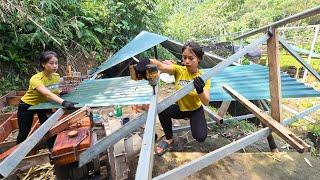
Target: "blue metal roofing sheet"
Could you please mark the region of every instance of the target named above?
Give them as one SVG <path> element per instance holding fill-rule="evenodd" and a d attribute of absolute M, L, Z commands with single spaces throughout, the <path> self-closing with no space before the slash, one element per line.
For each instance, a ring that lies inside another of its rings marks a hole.
<path fill-rule="evenodd" d="M 118 77 L 120 78 L 115 78 L 92 80 L 88 80 L 83 82 L 72 92 L 61 97 L 66 100 L 79 103 L 75 107 L 82 107 L 86 105 L 93 107 L 97 107 L 117 105 L 150 104 L 150 98 L 153 92 L 151 87 L 146 80 L 135 81 L 130 79 L 130 77 Z M 42 103 L 38 105 L 31 107 L 31 109 L 44 109 L 57 108 L 62 107 L 56 103 L 49 103 Z"/>
<path fill-rule="evenodd" d="M 210 95 L 211 101 L 217 101 L 234 100 L 230 95 L 223 90 L 222 85 L 224 84 L 228 85 L 233 88 L 246 98 L 250 100 L 266 99 L 270 99 L 269 80 L 269 71 L 267 67 L 259 65 L 248 65 L 246 66 L 231 66 L 224 69 L 219 72 L 216 76 L 211 78 L 211 90 Z M 320 97 L 320 92 L 314 90 L 313 88 L 309 87 L 302 83 L 297 81 L 293 78 L 286 74 L 281 71 L 281 79 L 282 97 L 285 98 L 315 97 Z"/>
<path fill-rule="evenodd" d="M 134 39 L 121 49 L 109 59 L 100 65 L 95 73 L 99 73 L 107 69 L 124 61 L 134 56 L 151 48 L 154 46 L 159 44 L 167 40 L 168 38 L 163 36 L 145 31 L 143 31 L 137 35 Z"/>

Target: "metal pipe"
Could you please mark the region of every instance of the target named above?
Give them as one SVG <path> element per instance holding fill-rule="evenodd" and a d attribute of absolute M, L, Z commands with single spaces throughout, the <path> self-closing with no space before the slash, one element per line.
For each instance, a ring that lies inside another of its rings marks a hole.
<path fill-rule="evenodd" d="M 140 180 L 147 180 L 152 178 L 153 161 L 155 134 L 155 129 L 157 113 L 157 108 L 158 90 L 158 86 L 156 86 L 156 94 L 151 97 L 151 102 L 149 107 L 147 119 L 144 131 L 143 139 L 139 157 L 138 165 L 135 177 L 135 179 Z"/>
<path fill-rule="evenodd" d="M 9 156 L 0 163 L 0 175 L 3 177 L 8 177 L 10 174 L 15 168 L 23 159 L 40 141 L 44 136 L 50 129 L 58 120 L 64 113 L 64 109 L 60 108 L 44 122 L 41 126 L 24 141 L 20 144 L 18 148 L 12 152 Z"/>
<path fill-rule="evenodd" d="M 269 27 L 274 27 L 274 28 L 285 25 L 286 24 L 299 20 L 315 15 L 319 13 L 320 13 L 320 6 L 319 6 L 312 8 L 302 12 L 288 17 L 270 24 L 244 34 L 237 37 L 234 39 L 239 39 L 254 35 L 262 32 L 266 32 Z"/>

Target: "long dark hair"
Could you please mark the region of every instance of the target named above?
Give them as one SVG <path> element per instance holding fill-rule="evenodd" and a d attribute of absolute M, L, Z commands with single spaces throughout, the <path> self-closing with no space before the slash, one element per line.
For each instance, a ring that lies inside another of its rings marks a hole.
<path fill-rule="evenodd" d="M 43 70 L 44 69 L 43 65 L 47 63 L 52 57 L 57 57 L 57 53 L 53 51 L 46 51 L 42 53 L 40 57 L 40 66 Z"/>
<path fill-rule="evenodd" d="M 185 49 L 189 48 L 197 57 L 200 61 L 202 60 L 204 53 L 204 52 L 200 45 L 197 43 L 193 41 L 191 41 L 186 43 L 185 43 L 183 47 L 182 48 L 182 53 Z"/>

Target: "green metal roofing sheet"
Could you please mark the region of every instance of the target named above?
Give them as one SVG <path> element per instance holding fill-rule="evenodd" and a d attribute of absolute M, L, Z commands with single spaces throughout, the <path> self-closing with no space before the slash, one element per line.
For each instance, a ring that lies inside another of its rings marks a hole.
<path fill-rule="evenodd" d="M 93 107 L 99 107 L 117 105 L 122 105 L 145 104 L 149 104 L 150 98 L 153 92 L 151 87 L 146 80 L 135 81 L 130 79 L 130 77 L 119 77 L 117 78 L 102 79 L 92 80 L 88 80 L 83 82 L 73 91 L 68 94 L 62 96 L 63 99 L 74 102 L 77 102 L 76 107 L 82 107 L 86 105 Z M 46 103 L 42 103 L 38 105 L 30 107 L 30 109 L 43 109 L 58 108 L 63 107 L 58 104 L 51 102 Z"/>
<path fill-rule="evenodd" d="M 78 102 L 77 107 L 81 107 L 85 105 L 92 107 L 97 107 L 117 105 L 148 104 L 150 103 L 150 98 L 153 90 L 146 80 L 134 81 L 129 78 L 131 77 L 121 77 L 119 78 L 115 78 L 92 80 L 85 81 L 81 84 L 72 92 L 62 97 L 66 100 Z M 246 66 L 230 66 L 220 71 L 216 76 L 211 79 L 211 91 L 210 93 L 211 101 L 219 101 L 234 100 L 231 96 L 222 89 L 222 85 L 226 84 L 233 88 L 249 100 L 270 99 L 268 67 L 258 65 L 248 65 Z M 312 88 L 307 86 L 304 84 L 295 80 L 285 73 L 281 72 L 282 94 L 283 98 L 317 97 L 320 97 L 320 93 Z M 55 103 L 43 103 L 36 106 L 33 106 L 32 109 L 40 109 L 57 108 L 62 106 Z M 208 69 L 204 69 L 206 72 Z"/>
<path fill-rule="evenodd" d="M 134 56 L 151 48 L 161 43 L 162 42 L 167 40 L 168 38 L 163 36 L 145 31 L 143 31 L 140 33 L 131 41 L 125 46 L 121 49 L 109 59 L 100 65 L 95 73 L 99 73 L 107 69 L 124 61 Z"/>

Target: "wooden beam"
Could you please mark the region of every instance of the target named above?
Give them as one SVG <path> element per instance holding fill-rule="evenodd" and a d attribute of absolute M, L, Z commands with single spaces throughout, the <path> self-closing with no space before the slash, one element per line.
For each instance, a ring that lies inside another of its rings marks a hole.
<path fill-rule="evenodd" d="M 14 116 L 14 114 L 12 114 L 9 118 L 0 125 L 0 142 L 2 142 L 9 136 L 13 129 L 14 129 L 12 125 L 11 120 Z"/>
<path fill-rule="evenodd" d="M 99 154 L 104 152 L 109 147 L 128 135 L 146 122 L 147 113 L 143 113 L 135 119 L 126 124 L 121 128 L 109 136 L 101 139 L 99 142 L 82 153 L 80 155 L 79 165 L 80 167 L 87 163 L 99 155 Z M 268 39 L 271 35 L 265 34 L 250 44 L 246 46 L 242 49 L 217 65 L 211 69 L 201 76 L 204 81 L 208 80 L 210 78 L 216 74 L 221 70 L 226 67 L 230 65 L 241 57 L 245 55 L 249 51 L 257 46 L 261 45 L 263 43 Z M 191 82 L 185 86 L 181 89 L 176 92 L 160 102 L 157 106 L 157 113 L 160 113 L 190 92 L 194 89 L 193 83 Z"/>
<path fill-rule="evenodd" d="M 269 33 L 273 35 L 272 36 L 267 42 L 268 59 L 269 69 L 269 85 L 271 101 L 271 117 L 279 122 L 281 122 L 281 106 L 280 108 L 281 100 L 281 83 L 280 68 L 279 55 L 279 51 L 278 34 L 276 29 L 275 28 L 271 28 Z"/>
<path fill-rule="evenodd" d="M 260 33 L 264 32 L 270 27 L 277 27 L 282 26 L 289 23 L 303 19 L 309 17 L 313 16 L 320 13 L 320 6 L 316 6 L 316 7 L 306 10 L 302 12 L 288 17 L 270 24 L 244 34 L 237 37 L 234 39 L 239 39 L 254 35 Z"/>
<path fill-rule="evenodd" d="M 258 117 L 262 123 L 266 125 L 270 128 L 285 141 L 289 144 L 299 152 L 301 153 L 310 150 L 310 146 L 282 125 L 267 114 L 263 113 L 263 111 L 256 106 L 229 86 L 225 85 L 224 84 L 223 88 L 226 92 L 230 94 L 232 97 L 236 99 L 244 106 L 250 111 Z"/>
<path fill-rule="evenodd" d="M 22 96 L 11 95 L 13 96 L 8 96 L 6 97 L 7 105 L 19 106 L 18 105 L 19 103 Z"/>
<path fill-rule="evenodd" d="M 216 124 L 220 124 L 220 123 L 223 119 L 223 118 L 212 111 L 207 106 L 203 106 L 204 111 L 205 113 L 208 117 L 216 122 Z"/>
<path fill-rule="evenodd" d="M 9 92 L 3 96 L 1 97 L 0 98 L 0 109 L 8 105 L 7 102 L 7 98 L 8 96 L 12 96 L 16 94 L 15 93 L 14 91 L 11 91 Z"/>
<path fill-rule="evenodd" d="M 306 69 L 319 81 L 320 81 L 320 76 L 317 72 L 316 70 L 315 70 L 306 62 L 305 61 L 291 46 L 292 45 L 290 45 L 281 37 L 279 37 L 279 41 L 280 43 L 283 47 L 285 49 L 299 62 L 302 66 Z"/>
<path fill-rule="evenodd" d="M 85 106 L 81 108 L 62 119 L 57 122 L 49 131 L 46 135 L 44 139 L 41 141 L 44 141 L 55 135 L 64 130 L 71 125 L 79 121 L 79 117 L 80 118 L 87 115 L 88 117 L 91 111 L 91 109 L 87 106 Z"/>
<path fill-rule="evenodd" d="M 223 123 L 223 121 L 225 114 L 226 114 L 229 107 L 231 103 L 231 101 L 223 101 L 218 111 L 218 117 L 219 115 L 222 119 L 223 120 L 219 122 L 222 123 Z"/>
<path fill-rule="evenodd" d="M 147 180 L 152 178 L 153 160 L 154 149 L 155 133 L 155 129 L 157 113 L 157 109 L 158 89 L 158 85 L 156 88 L 156 95 L 151 96 L 151 102 L 149 107 L 147 119 L 146 124 L 144 131 L 143 139 L 139 157 L 138 165 L 135 177 L 136 180 Z"/>
<path fill-rule="evenodd" d="M 19 143 L 19 147 L 0 163 L 0 173 L 1 177 L 7 177 L 17 166 L 23 159 L 38 143 L 43 137 L 58 120 L 64 113 L 64 110 L 60 108 L 42 124 L 39 128 L 24 141 L 20 144 Z"/>

